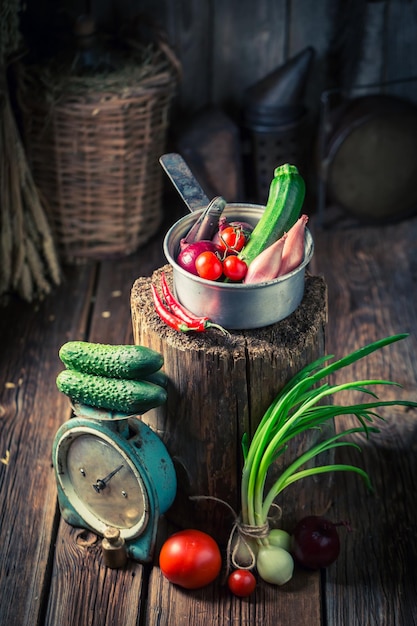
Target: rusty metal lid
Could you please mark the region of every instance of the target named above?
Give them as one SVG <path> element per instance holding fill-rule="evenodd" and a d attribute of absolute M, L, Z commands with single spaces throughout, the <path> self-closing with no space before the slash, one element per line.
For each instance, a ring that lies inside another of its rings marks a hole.
<path fill-rule="evenodd" d="M 354 99 L 344 105 L 335 115 L 336 122 L 328 140 L 326 160 L 326 175 L 327 189 L 330 199 L 350 213 L 366 221 L 373 222 L 388 222 L 404 218 L 414 213 L 417 209 L 417 107 L 411 102 L 398 97 L 382 95 L 373 95 Z"/>
<path fill-rule="evenodd" d="M 246 89 L 243 99 L 245 122 L 247 126 L 260 128 L 265 131 L 270 127 L 278 127 L 279 125 L 293 123 L 305 114 L 304 96 L 311 64 L 315 53 L 313 48 L 309 46 L 257 82 Z"/>

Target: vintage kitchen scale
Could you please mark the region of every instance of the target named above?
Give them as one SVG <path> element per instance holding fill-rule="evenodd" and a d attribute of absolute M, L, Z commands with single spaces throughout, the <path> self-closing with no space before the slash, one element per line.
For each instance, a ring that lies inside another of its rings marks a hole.
<path fill-rule="evenodd" d="M 128 556 L 140 562 L 151 560 L 156 538 L 158 519 L 173 504 L 177 486 L 175 470 L 169 454 L 160 438 L 139 417 L 107 411 L 80 404 L 73 404 L 75 416 L 58 429 L 53 445 L 53 461 L 57 483 L 59 504 L 62 516 L 71 525 L 88 529 L 102 536 L 108 528 L 117 529 L 125 544 Z"/>

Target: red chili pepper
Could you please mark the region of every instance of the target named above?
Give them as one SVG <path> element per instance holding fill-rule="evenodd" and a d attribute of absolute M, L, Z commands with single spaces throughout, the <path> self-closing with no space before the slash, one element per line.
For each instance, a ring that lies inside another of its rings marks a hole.
<path fill-rule="evenodd" d="M 186 324 L 171 311 L 165 307 L 163 302 L 155 286 L 151 283 L 151 288 L 153 296 L 156 311 L 161 319 L 168 325 L 172 328 L 178 331 L 183 332 L 187 332 L 191 330 L 197 330 L 190 327 Z"/>
<path fill-rule="evenodd" d="M 161 284 L 164 297 L 167 304 L 171 311 L 186 323 L 192 326 L 196 324 L 201 324 L 205 322 L 209 322 L 209 317 L 197 317 L 193 314 L 180 303 L 175 297 L 173 293 L 170 288 L 166 279 L 165 273 L 162 272 L 161 277 Z"/>
<path fill-rule="evenodd" d="M 188 318 L 192 321 L 187 322 L 182 318 L 178 316 L 171 310 L 165 306 L 155 286 L 151 282 L 151 287 L 156 311 L 162 320 L 171 327 L 176 330 L 182 332 L 188 332 L 192 331 L 199 332 L 203 332 L 207 330 L 207 328 L 216 328 L 225 334 L 228 334 L 227 331 L 220 326 L 210 321 L 207 317 L 193 318 Z M 172 298 L 175 299 L 171 294 Z"/>

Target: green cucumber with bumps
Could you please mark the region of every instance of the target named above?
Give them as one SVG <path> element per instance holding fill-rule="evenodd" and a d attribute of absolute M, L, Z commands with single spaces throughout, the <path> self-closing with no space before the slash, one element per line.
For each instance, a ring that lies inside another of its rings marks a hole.
<path fill-rule="evenodd" d="M 275 168 L 274 177 L 271 182 L 267 204 L 261 217 L 251 234 L 248 242 L 238 256 L 246 262 L 248 266 L 264 250 L 276 241 L 295 224 L 301 212 L 305 196 L 305 183 L 296 166 L 288 164 L 284 164 Z"/>
<path fill-rule="evenodd" d="M 148 375 L 143 378 L 143 380 L 159 385 L 164 388 L 167 389 L 169 380 L 167 375 L 163 370 L 159 370 L 155 372 Z"/>
<path fill-rule="evenodd" d="M 140 415 L 151 409 L 164 404 L 167 398 L 167 391 L 159 385 L 147 381 L 112 378 L 85 373 L 70 369 L 66 369 L 59 373 L 56 380 L 57 387 L 73 401 L 102 409 L 125 413 L 129 415 Z"/>
<path fill-rule="evenodd" d="M 163 364 L 163 356 L 158 352 L 144 346 L 132 345 L 112 345 L 79 341 L 71 341 L 66 343 L 60 348 L 59 357 L 66 367 L 83 373 L 121 379 L 141 379 L 159 370 Z"/>

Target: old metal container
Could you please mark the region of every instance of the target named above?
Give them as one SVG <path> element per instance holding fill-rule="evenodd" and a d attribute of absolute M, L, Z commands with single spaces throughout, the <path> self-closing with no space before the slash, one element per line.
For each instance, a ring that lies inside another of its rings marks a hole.
<path fill-rule="evenodd" d="M 323 117 L 322 134 L 321 175 L 329 200 L 355 217 L 367 223 L 387 223 L 406 218 L 417 212 L 417 107 L 413 102 L 388 94 L 367 95 L 346 100 L 331 110 L 324 107 L 330 107 L 329 98 L 338 95 L 328 91 L 323 97 Z"/>
<path fill-rule="evenodd" d="M 208 316 L 211 320 L 227 329 L 246 329 L 259 328 L 278 322 L 292 313 L 301 303 L 304 293 L 305 269 L 312 257 L 314 248 L 313 240 L 310 231 L 306 229 L 304 261 L 297 269 L 272 281 L 248 285 L 233 283 L 223 283 L 206 280 L 191 274 L 179 266 L 175 260 L 178 254 L 180 241 L 188 231 L 201 211 L 197 211 L 182 218 L 171 227 L 165 237 L 163 247 L 165 255 L 173 270 L 174 291 L 180 302 L 197 316 Z M 264 207 L 259 205 L 232 203 L 226 206 L 223 214 L 229 221 L 236 220 L 244 221 L 255 225 L 261 217 Z"/>
<path fill-rule="evenodd" d="M 295 164 L 305 177 L 308 167 L 308 158 L 312 136 L 312 119 L 304 103 L 305 92 L 311 67 L 315 54 L 314 48 L 309 46 L 246 90 L 243 97 L 243 133 L 247 138 L 244 145 L 248 170 L 251 174 L 247 179 L 247 185 L 254 175 L 255 189 L 248 189 L 249 197 L 262 204 L 267 202 L 271 178 L 276 166 L 286 163 Z"/>

